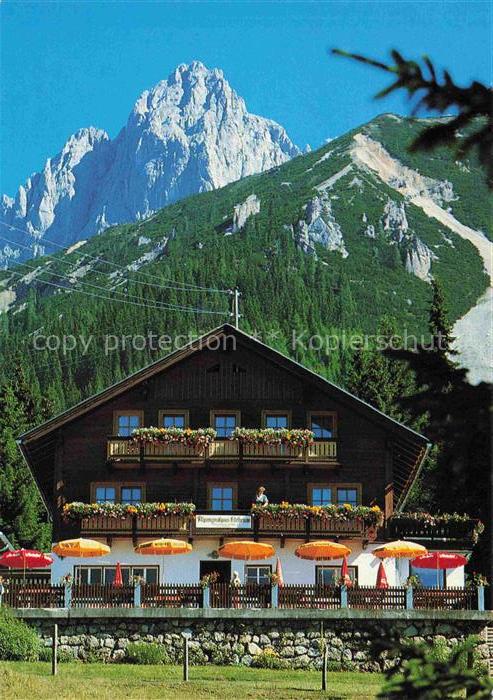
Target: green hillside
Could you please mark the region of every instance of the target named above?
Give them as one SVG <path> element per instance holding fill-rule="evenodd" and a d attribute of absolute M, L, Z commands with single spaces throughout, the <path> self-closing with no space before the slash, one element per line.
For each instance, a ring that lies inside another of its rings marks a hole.
<path fill-rule="evenodd" d="M 488 284 L 481 260 L 474 246 L 432 219 L 369 171 L 354 164 L 350 151 L 354 134 L 364 133 L 379 141 L 393 157 L 430 178 L 450 181 L 456 198 L 449 205 L 461 223 L 486 231 L 489 225 L 489 205 L 479 168 L 468 161 L 456 164 L 449 153 L 427 156 L 406 154 L 405 145 L 421 122 L 382 116 L 365 126 L 266 173 L 249 177 L 216 191 L 201 194 L 165 208 L 145 222 L 113 227 L 70 253 L 61 251 L 0 274 L 0 378 L 7 374 L 15 358 L 20 358 L 30 379 L 61 408 L 103 388 L 166 352 L 167 348 L 140 351 L 130 347 L 105 355 L 104 335 L 147 335 L 149 331 L 166 335 L 204 331 L 229 319 L 230 297 L 223 293 L 169 288 L 183 285 L 225 289 L 238 286 L 241 291 L 241 327 L 339 383 L 344 383 L 346 364 L 352 352 L 347 347 L 329 350 L 291 345 L 292 332 L 336 336 L 375 332 L 384 316 L 393 316 L 401 332 L 425 335 L 430 284 L 404 268 L 407 252 L 416 235 L 433 255 L 430 273 L 441 279 L 453 321 L 473 306 Z M 347 257 L 317 241 L 313 245 L 316 255 L 303 252 L 292 235 L 306 214 L 305 207 L 317 194 L 316 187 L 348 168 L 346 172 L 324 190 L 343 237 Z M 94 336 L 86 355 L 80 345 L 71 353 L 35 351 L 34 342 L 38 334 Z M 383 222 L 384 209 L 389 200 L 404 209 L 409 228 L 402 242 L 391 241 Z M 260 202 L 260 211 L 249 218 L 239 232 L 231 233 L 234 207 L 254 194 Z M 208 314 L 165 308 L 161 303 L 224 313 Z M 167 237 L 169 241 L 157 255 L 155 247 Z M 364 233 L 370 224 L 375 230 L 374 238 Z M 155 260 L 140 260 L 147 254 Z"/>

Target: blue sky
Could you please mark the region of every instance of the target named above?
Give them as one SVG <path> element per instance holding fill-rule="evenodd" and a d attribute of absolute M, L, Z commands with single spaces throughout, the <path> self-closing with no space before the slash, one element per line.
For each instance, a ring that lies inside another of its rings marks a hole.
<path fill-rule="evenodd" d="M 491 2 L 422 0 L 298 2 L 244 2 L 237 0 L 226 2 L 171 2 L 67 0 L 63 2 L 2 0 L 1 5 L 1 150 L 0 191 L 12 195 L 29 174 L 42 168 L 47 157 L 58 152 L 69 135 L 80 127 L 92 125 L 106 129 L 112 138 L 119 132 L 140 92 L 167 77 L 177 64 L 198 59 L 210 67 L 220 67 L 235 90 L 245 98 L 249 111 L 278 120 L 297 144 L 315 147 L 384 111 L 406 112 L 408 104 L 401 96 L 375 103 L 371 98 L 389 79 L 377 71 L 327 54 L 328 49 L 335 46 L 383 59 L 392 47 L 415 58 L 427 52 L 439 66 L 447 66 L 458 81 L 467 82 L 473 78 L 491 82 L 492 32 Z"/>

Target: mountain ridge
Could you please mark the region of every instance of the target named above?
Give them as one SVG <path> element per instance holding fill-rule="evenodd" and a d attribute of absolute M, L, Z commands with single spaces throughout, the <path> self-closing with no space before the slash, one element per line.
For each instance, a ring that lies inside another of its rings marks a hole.
<path fill-rule="evenodd" d="M 140 95 L 130 113 L 126 123 L 113 140 L 104 130 L 93 127 L 80 129 L 68 138 L 58 155 L 47 159 L 43 171 L 33 174 L 19 189 L 15 198 L 3 195 L 0 204 L 0 221 L 27 231 L 31 237 L 32 258 L 44 252 L 43 237 L 47 235 L 66 246 L 101 232 L 110 225 L 144 219 L 168 204 L 195 193 L 218 188 L 247 175 L 269 169 L 300 153 L 281 126 L 272 120 L 248 113 L 244 101 L 231 87 L 220 69 L 208 69 L 198 60 L 189 65 L 181 64 L 168 77 Z M 22 249 L 7 250 L 0 250 L 0 265 L 6 266 L 11 259 L 24 259 L 28 257 Z"/>

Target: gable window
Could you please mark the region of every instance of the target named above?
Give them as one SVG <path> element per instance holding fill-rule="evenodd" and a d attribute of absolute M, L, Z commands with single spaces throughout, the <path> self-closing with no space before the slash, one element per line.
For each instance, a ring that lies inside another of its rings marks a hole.
<path fill-rule="evenodd" d="M 270 565 L 255 566 L 249 565 L 245 565 L 245 584 L 254 584 L 265 585 L 270 583 L 270 577 L 272 569 Z"/>
<path fill-rule="evenodd" d="M 322 585 L 333 586 L 337 585 L 341 577 L 341 566 L 324 566 L 316 566 L 315 577 L 315 584 Z M 356 584 L 357 582 L 357 567 L 353 566 L 349 566 L 347 571 L 352 582 Z"/>
<path fill-rule="evenodd" d="M 332 412 L 310 412 L 308 418 L 308 423 L 309 427 L 313 432 L 316 439 L 321 439 L 326 440 L 335 438 L 336 434 L 336 414 Z"/>
<path fill-rule="evenodd" d="M 96 503 L 116 503 L 116 488 L 113 486 L 97 486 L 95 489 L 95 499 Z"/>
<path fill-rule="evenodd" d="M 93 502 L 100 503 L 120 503 L 130 505 L 139 504 L 145 500 L 145 488 L 143 484 L 139 483 L 93 483 L 91 486 L 91 498 Z"/>
<path fill-rule="evenodd" d="M 142 489 L 139 487 L 121 487 L 121 503 L 135 505 L 141 503 L 142 497 Z"/>
<path fill-rule="evenodd" d="M 235 483 L 217 483 L 217 484 L 208 484 L 209 498 L 209 508 L 214 511 L 230 511 L 236 508 L 236 497 L 237 487 Z"/>
<path fill-rule="evenodd" d="M 309 498 L 311 505 L 316 506 L 324 506 L 332 504 L 332 488 L 325 484 L 313 484 L 309 486 Z"/>
<path fill-rule="evenodd" d="M 277 411 L 263 411 L 263 425 L 265 428 L 276 429 L 286 429 L 290 427 L 290 416 L 289 412 Z"/>
<path fill-rule="evenodd" d="M 354 506 L 358 505 L 359 501 L 359 489 L 355 487 L 337 487 L 337 504 L 342 505 L 346 503 Z"/>
<path fill-rule="evenodd" d="M 216 431 L 218 438 L 230 438 L 234 430 L 239 424 L 239 412 L 228 412 L 214 411 L 212 414 L 212 426 Z"/>
<path fill-rule="evenodd" d="M 180 428 L 182 429 L 188 427 L 189 423 L 189 412 L 184 410 L 183 411 L 177 410 L 169 410 L 164 411 L 159 411 L 159 426 L 167 428 Z"/>
<path fill-rule="evenodd" d="M 135 429 L 143 426 L 143 411 L 120 411 L 114 413 L 114 434 L 123 437 L 130 436 Z"/>

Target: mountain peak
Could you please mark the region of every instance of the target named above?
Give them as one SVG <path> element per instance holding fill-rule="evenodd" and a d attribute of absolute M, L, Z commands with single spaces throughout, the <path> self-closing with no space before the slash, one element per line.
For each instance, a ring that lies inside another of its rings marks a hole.
<path fill-rule="evenodd" d="M 218 68 L 209 69 L 201 61 L 195 60 L 188 64 L 181 64 L 167 77 L 139 96 L 125 126 L 113 141 L 105 131 L 91 126 L 80 129 L 68 138 L 60 153 L 48 159 L 42 172 L 35 174 L 20 187 L 15 199 L 4 197 L 0 209 L 0 220 L 30 232 L 38 239 L 46 235 L 59 244 L 69 245 L 98 233 L 112 225 L 146 218 L 162 207 L 184 197 L 223 186 L 242 177 L 264 171 L 279 165 L 300 153 L 281 126 L 271 120 L 249 114 L 243 99 L 238 96 Z"/>

